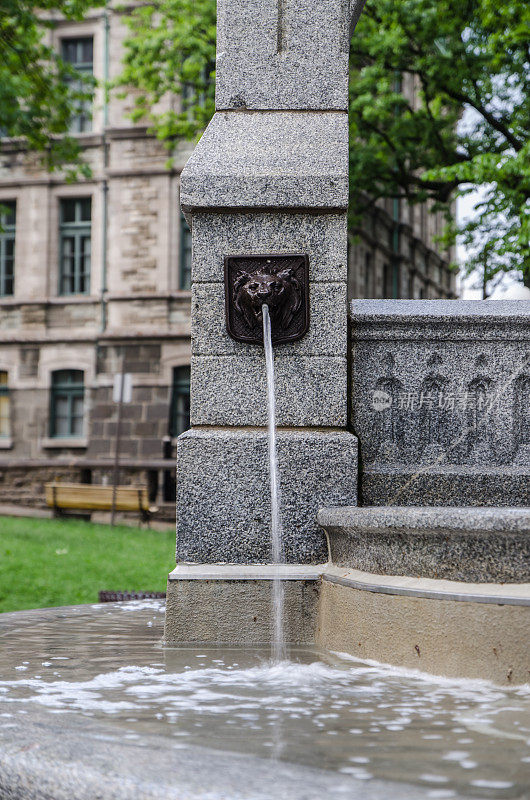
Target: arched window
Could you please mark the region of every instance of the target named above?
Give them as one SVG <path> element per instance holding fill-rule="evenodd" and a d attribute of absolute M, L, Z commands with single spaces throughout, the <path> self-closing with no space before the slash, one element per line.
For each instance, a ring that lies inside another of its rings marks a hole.
<path fill-rule="evenodd" d="M 84 373 L 80 370 L 59 370 L 52 373 L 50 412 L 50 437 L 82 437 L 84 430 Z"/>

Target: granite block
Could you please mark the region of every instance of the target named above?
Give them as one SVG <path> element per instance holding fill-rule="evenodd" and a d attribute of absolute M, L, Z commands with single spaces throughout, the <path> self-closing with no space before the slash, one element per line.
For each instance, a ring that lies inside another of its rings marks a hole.
<path fill-rule="evenodd" d="M 347 219 L 345 213 L 309 213 L 280 211 L 276 213 L 257 211 L 249 212 L 218 213 L 198 212 L 192 214 L 192 237 L 193 253 L 192 276 L 194 282 L 224 281 L 224 255 L 237 255 L 291 252 L 308 254 L 309 260 L 309 277 L 312 282 L 322 281 L 345 282 L 347 275 Z"/>
<path fill-rule="evenodd" d="M 309 291 L 310 313 L 310 324 L 308 333 L 300 341 L 275 346 L 276 357 L 280 358 L 285 355 L 346 355 L 347 339 L 346 302 L 346 285 L 342 283 L 310 283 Z M 192 351 L 194 355 L 249 355 L 249 345 L 233 340 L 227 333 L 226 326 L 224 285 L 220 283 L 194 284 L 192 298 Z"/>
<path fill-rule="evenodd" d="M 216 71 L 216 107 L 220 109 L 235 108 L 258 109 L 346 109 L 348 98 L 348 60 L 350 25 L 350 13 L 347 5 L 336 0 L 320 0 L 319 4 L 309 0 L 281 3 L 276 0 L 247 0 L 240 2 L 222 0 L 218 4 L 218 33 Z"/>
<path fill-rule="evenodd" d="M 520 583 L 530 580 L 530 511 L 522 508 L 418 507 L 364 507 L 360 508 L 329 508 L 319 510 L 317 520 L 329 536 L 331 560 L 336 566 L 356 569 L 381 575 L 412 575 L 430 578 L 472 582 Z"/>
<path fill-rule="evenodd" d="M 261 426 L 267 424 L 266 382 L 264 353 L 262 348 L 249 346 L 249 355 L 207 356 L 193 356 L 191 379 L 191 425 Z M 275 356 L 276 416 L 278 426 L 346 427 L 347 411 L 347 362 L 345 357 L 303 356 L 282 355 L 279 351 Z"/>
<path fill-rule="evenodd" d="M 267 435 L 265 430 L 192 430 L 179 437 L 177 448 L 177 561 L 212 563 L 271 563 L 270 529 L 270 504 Z M 284 550 L 286 563 L 319 563 L 327 560 L 327 548 L 324 536 L 316 523 L 317 509 L 324 505 L 349 505 L 357 503 L 357 439 L 345 431 L 278 431 L 278 459 L 280 479 Z"/>
<path fill-rule="evenodd" d="M 180 189 L 180 203 L 185 210 L 196 208 L 329 208 L 346 210 L 348 203 L 348 121 L 346 113 L 320 113 L 262 112 L 250 113 L 216 112 L 181 174 Z"/>
<path fill-rule="evenodd" d="M 351 422 L 360 440 L 363 465 L 362 486 L 363 503 L 410 505 L 529 505 L 530 475 L 530 301 L 354 301 L 350 307 L 352 339 L 351 381 L 352 389 Z"/>
<path fill-rule="evenodd" d="M 429 468 L 424 467 L 414 471 L 406 468 L 367 466 L 363 469 L 360 488 L 363 504 L 369 505 L 444 506 L 498 506 L 507 507 L 520 506 L 525 507 L 530 506 L 530 472 L 528 467 L 487 467 L 483 466 L 467 467 L 438 466 L 434 464 Z"/>
<path fill-rule="evenodd" d="M 164 644 L 190 646 L 192 642 L 213 645 L 223 643 L 229 646 L 253 646 L 270 643 L 274 636 L 271 608 L 273 593 L 273 581 L 268 577 L 247 579 L 237 574 L 244 571 L 246 567 L 239 565 L 230 565 L 225 568 L 228 575 L 225 579 L 207 577 L 201 580 L 180 577 L 181 565 L 168 576 Z M 292 645 L 310 645 L 314 643 L 316 625 L 318 617 L 318 600 L 320 580 L 319 576 L 308 579 L 288 580 L 283 581 L 284 592 L 283 621 L 286 640 Z M 262 571 L 271 568 L 261 566 Z M 223 613 L 219 615 L 219 608 L 223 608 Z M 185 573 L 191 568 L 185 566 Z M 304 569 L 314 571 L 314 567 Z"/>

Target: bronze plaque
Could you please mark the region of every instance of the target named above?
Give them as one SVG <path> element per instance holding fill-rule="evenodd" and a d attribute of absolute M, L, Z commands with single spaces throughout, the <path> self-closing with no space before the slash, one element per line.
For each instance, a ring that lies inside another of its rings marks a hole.
<path fill-rule="evenodd" d="M 240 342 L 263 344 L 262 304 L 267 304 L 271 320 L 272 343 L 277 344 L 296 341 L 304 336 L 309 326 L 309 260 L 306 254 L 268 254 L 254 255 L 225 256 L 225 294 L 227 331 L 232 338 Z"/>

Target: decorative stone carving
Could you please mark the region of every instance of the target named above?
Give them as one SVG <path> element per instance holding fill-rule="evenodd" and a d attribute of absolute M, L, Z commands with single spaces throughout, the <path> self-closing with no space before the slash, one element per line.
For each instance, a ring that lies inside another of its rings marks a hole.
<path fill-rule="evenodd" d="M 355 300 L 351 305 L 352 362 L 351 367 L 351 425 L 360 441 L 362 472 L 360 480 L 364 505 L 404 505 L 505 506 L 530 505 L 530 362 L 528 358 L 530 338 L 530 301 L 463 301 Z M 377 409 L 371 399 L 375 392 L 398 396 L 386 409 L 381 395 Z"/>
<path fill-rule="evenodd" d="M 451 440 L 451 427 L 450 411 L 447 405 L 447 401 L 449 381 L 443 376 L 439 374 L 429 374 L 422 383 L 418 403 L 418 427 L 420 436 L 419 440 L 421 453 L 420 458 L 423 463 L 442 462 L 447 460 L 446 452 Z"/>
<path fill-rule="evenodd" d="M 229 335 L 237 341 L 255 343 L 263 343 L 263 326 L 262 307 L 266 303 L 270 312 L 272 340 L 274 344 L 295 341 L 303 337 L 308 330 L 309 322 L 308 279 L 308 258 L 304 255 L 266 255 L 262 256 L 226 256 L 225 261 L 225 289 L 227 328 Z"/>
<path fill-rule="evenodd" d="M 379 378 L 376 382 L 371 398 L 371 404 L 374 411 L 374 415 L 371 440 L 367 443 L 367 456 L 369 461 L 376 461 L 383 460 L 389 463 L 398 463 L 402 460 L 403 432 L 402 415 L 399 408 L 400 397 L 403 393 L 403 384 L 392 375 L 395 363 L 394 359 L 390 354 L 386 357 L 387 375 Z"/>
<path fill-rule="evenodd" d="M 493 382 L 489 377 L 481 375 L 474 378 L 467 386 L 467 393 L 469 401 L 467 405 L 467 437 L 468 459 L 469 463 L 478 464 L 489 464 L 494 463 L 495 459 L 490 446 L 488 424 L 488 420 L 493 408 L 492 388 Z"/>
<path fill-rule="evenodd" d="M 515 454 L 514 464 L 521 466 L 530 462 L 530 375 L 525 374 L 520 376 L 515 382 L 514 401 L 514 430 Z"/>

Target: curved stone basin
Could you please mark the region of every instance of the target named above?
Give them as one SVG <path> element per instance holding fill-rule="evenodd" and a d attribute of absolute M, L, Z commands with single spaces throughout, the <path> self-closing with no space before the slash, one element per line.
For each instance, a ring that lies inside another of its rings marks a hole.
<path fill-rule="evenodd" d="M 525 583 L 530 581 L 530 508 L 498 507 L 388 506 L 321 508 L 316 519 L 328 535 L 331 560 L 337 566 L 350 567 L 384 575 L 407 575 L 467 582 Z"/>
<path fill-rule="evenodd" d="M 351 798 L 523 798 L 530 793 L 530 686 L 503 689 L 484 682 L 439 679 L 304 648 L 291 651 L 292 662 L 272 666 L 264 649 L 162 648 L 163 605 L 159 600 L 127 603 L 22 612 L 0 615 L 0 797 L 10 800 L 85 798 L 121 799 L 226 798 L 320 798 L 325 793 L 332 797 Z"/>

